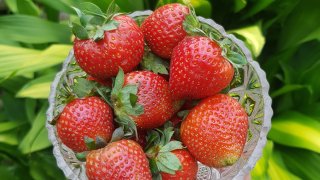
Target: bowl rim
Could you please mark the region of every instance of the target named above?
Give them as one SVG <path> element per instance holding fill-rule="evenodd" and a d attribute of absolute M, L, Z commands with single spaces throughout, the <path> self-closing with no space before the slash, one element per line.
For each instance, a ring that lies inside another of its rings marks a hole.
<path fill-rule="evenodd" d="M 273 113 L 271 105 L 272 104 L 272 100 L 268 93 L 269 93 L 270 86 L 266 78 L 266 73 L 262 70 L 257 62 L 253 60 L 251 53 L 242 41 L 238 39 L 233 35 L 227 33 L 223 27 L 215 22 L 214 20 L 205 18 L 198 16 L 199 21 L 207 24 L 218 30 L 221 35 L 230 39 L 236 44 L 238 45 L 241 50 L 244 54 L 247 60 L 256 72 L 258 76 L 261 83 L 261 87 L 264 104 L 264 119 L 263 123 L 261 127 L 259 139 L 253 151 L 248 160 L 240 171 L 235 175 L 233 179 L 243 179 L 253 168 L 260 157 L 262 156 L 263 148 L 265 146 L 267 139 L 267 135 L 271 127 L 271 120 Z M 54 80 L 51 85 L 50 90 L 50 94 L 48 99 L 49 103 L 49 107 L 46 113 L 47 119 L 46 123 L 46 127 L 48 131 L 48 137 L 51 142 L 53 146 L 53 153 L 55 157 L 57 162 L 57 166 L 63 171 L 66 178 L 71 179 L 79 179 L 79 177 L 74 174 L 72 168 L 68 165 L 63 156 L 60 150 L 59 144 L 57 138 L 54 134 L 54 128 L 49 122 L 53 117 L 53 111 L 55 104 L 56 88 L 63 74 L 66 70 L 74 54 L 72 49 L 67 57 L 63 63 L 61 71 L 57 73 Z M 131 17 L 146 16 L 150 15 L 154 11 L 148 10 L 143 11 L 136 11 L 128 15 Z M 85 179 L 87 177 L 80 177 Z"/>

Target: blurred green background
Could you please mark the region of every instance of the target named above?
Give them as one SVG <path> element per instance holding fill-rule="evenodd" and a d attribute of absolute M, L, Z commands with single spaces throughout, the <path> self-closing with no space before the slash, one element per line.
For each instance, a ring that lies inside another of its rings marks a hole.
<path fill-rule="evenodd" d="M 199 15 L 213 19 L 245 42 L 252 52 L 255 58 L 266 72 L 268 80 L 271 86 L 270 94 L 273 100 L 274 116 L 272 120 L 272 128 L 268 136 L 268 141 L 262 157 L 250 175 L 252 179 L 320 179 L 320 48 L 320 0 L 190 0 Z M 0 0 L 0 147 L 0 179 L 40 179 L 64 179 L 62 172 L 57 167 L 56 162 L 52 154 L 52 147 L 47 138 L 47 132 L 45 128 L 45 112 L 48 106 L 47 100 L 50 85 L 55 75 L 61 68 L 61 64 L 72 47 L 72 37 L 68 25 L 70 17 L 74 17 L 75 13 L 69 6 L 75 6 L 86 0 Z M 165 3 L 175 2 L 177 0 L 164 0 L 160 2 L 153 0 L 116 0 L 122 11 L 129 12 L 146 9 L 152 9 Z M 102 8 L 106 8 L 110 0 L 90 0 Z"/>

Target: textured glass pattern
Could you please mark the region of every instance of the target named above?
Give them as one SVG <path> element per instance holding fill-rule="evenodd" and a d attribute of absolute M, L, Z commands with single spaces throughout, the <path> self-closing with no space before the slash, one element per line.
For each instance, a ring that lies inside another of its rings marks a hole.
<path fill-rule="evenodd" d="M 242 41 L 239 40 L 232 35 L 226 33 L 222 26 L 218 25 L 213 20 L 200 17 L 199 18 L 203 25 L 204 32 L 215 32 L 218 39 L 229 39 L 233 44 L 233 50 L 242 54 L 246 57 L 248 64 L 237 71 L 231 85 L 225 91 L 239 101 L 245 108 L 249 116 L 249 131 L 247 141 L 242 156 L 233 166 L 217 169 L 207 167 L 199 163 L 198 178 L 202 180 L 206 179 L 242 179 L 244 175 L 250 172 L 261 155 L 264 146 L 266 142 L 266 137 L 271 125 L 271 117 L 273 113 L 271 107 L 271 99 L 268 94 L 269 85 L 266 79 L 265 72 L 259 67 L 258 63 L 252 60 L 251 54 Z M 72 85 L 75 77 L 79 77 L 87 75 L 76 65 L 72 50 L 64 62 L 63 68 L 57 75 L 51 87 L 51 91 L 49 99 L 50 106 L 47 112 L 47 121 L 46 125 L 49 133 L 49 138 L 53 145 L 53 153 L 57 161 L 58 167 L 62 169 L 65 175 L 69 179 L 87 179 L 85 173 L 85 164 L 77 160 L 73 152 L 61 143 L 57 136 L 56 128 L 48 123 L 54 117 L 60 113 L 64 106 L 68 91 L 70 91 L 70 85 Z M 138 23 L 141 23 L 145 17 L 151 13 L 151 11 L 144 11 L 142 12 L 136 12 L 130 15 L 135 18 Z"/>

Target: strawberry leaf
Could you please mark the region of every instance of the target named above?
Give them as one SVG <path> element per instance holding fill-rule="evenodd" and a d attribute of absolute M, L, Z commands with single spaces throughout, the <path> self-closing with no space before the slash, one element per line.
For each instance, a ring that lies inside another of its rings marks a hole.
<path fill-rule="evenodd" d="M 75 82 L 73 87 L 73 91 L 76 96 L 80 98 L 87 96 L 92 93 L 92 91 L 94 87 L 94 83 L 90 81 L 83 78 L 78 78 L 74 80 Z"/>
<path fill-rule="evenodd" d="M 123 127 L 118 127 L 120 128 L 115 129 L 112 135 L 111 141 L 109 142 L 114 142 L 119 140 L 123 138 L 124 136 L 124 131 Z"/>
<path fill-rule="evenodd" d="M 78 24 L 74 23 L 72 23 L 72 31 L 74 35 L 78 38 L 82 40 L 87 39 L 89 38 L 87 30 L 82 26 Z"/>
<path fill-rule="evenodd" d="M 95 31 L 94 37 L 93 35 L 92 39 L 95 41 L 98 41 L 104 38 L 104 33 L 103 29 L 99 28 Z"/>
<path fill-rule="evenodd" d="M 156 174 L 159 173 L 159 170 L 155 159 L 149 159 L 149 166 L 152 174 Z"/>
<path fill-rule="evenodd" d="M 98 136 L 97 135 L 95 142 L 95 148 L 97 149 L 105 147 L 107 143 L 106 142 L 102 137 Z"/>
<path fill-rule="evenodd" d="M 157 74 L 168 74 L 168 70 L 166 69 L 169 69 L 169 62 L 164 60 L 157 56 L 152 53 L 151 50 L 146 50 L 144 54 L 143 60 L 141 62 L 142 68 L 148 70 L 149 70 Z"/>
<path fill-rule="evenodd" d="M 97 16 L 86 15 L 89 19 L 90 17 L 89 22 L 90 24 L 94 26 L 99 26 L 103 25 L 103 24 L 105 20 L 104 18 Z"/>
<path fill-rule="evenodd" d="M 80 161 L 85 162 L 86 160 L 87 154 L 88 156 L 89 151 L 83 151 L 85 152 L 75 153 L 76 158 Z"/>
<path fill-rule="evenodd" d="M 119 71 L 114 81 L 114 85 L 112 90 L 111 93 L 112 96 L 117 96 L 122 88 L 124 83 L 124 73 L 122 69 L 120 68 L 119 67 Z"/>
<path fill-rule="evenodd" d="M 183 149 L 182 143 L 179 141 L 170 141 L 170 142 L 161 148 L 159 152 L 170 152 L 177 149 Z"/>
<path fill-rule="evenodd" d="M 84 2 L 80 4 L 80 10 L 86 14 L 98 16 L 106 18 L 105 14 L 102 11 L 98 6 L 92 3 L 88 2 Z"/>
<path fill-rule="evenodd" d="M 102 26 L 102 29 L 106 31 L 109 31 L 117 29 L 119 25 L 119 22 L 118 22 L 114 20 L 111 20 L 109 21 L 105 24 Z"/>
<path fill-rule="evenodd" d="M 159 171 L 174 175 L 175 173 L 175 171 L 170 169 L 171 168 L 167 168 L 164 164 L 159 161 L 156 161 L 156 164 L 159 170 Z"/>
<path fill-rule="evenodd" d="M 162 137 L 164 137 L 162 141 L 162 145 L 164 145 L 170 142 L 171 139 L 174 133 L 173 129 L 174 131 L 174 128 L 173 127 L 169 127 L 165 129 L 164 128 L 163 134 L 164 136 Z"/>
<path fill-rule="evenodd" d="M 189 114 L 190 110 L 182 110 L 184 111 L 179 111 L 177 114 L 177 116 L 183 119 L 184 120 L 187 116 Z"/>
<path fill-rule="evenodd" d="M 130 102 L 132 107 L 134 107 L 136 105 L 138 97 L 137 95 L 130 93 Z"/>
<path fill-rule="evenodd" d="M 111 18 L 114 14 L 118 13 L 120 10 L 119 6 L 113 1 L 112 0 L 108 7 L 106 13 L 107 17 Z"/>
<path fill-rule="evenodd" d="M 90 138 L 86 136 L 85 135 L 84 140 L 88 150 L 92 150 L 96 149 L 96 145 L 94 139 Z"/>
<path fill-rule="evenodd" d="M 158 161 L 162 164 L 167 168 L 173 171 L 176 171 L 181 169 L 182 167 L 180 160 L 172 153 L 170 152 L 165 152 L 163 153 L 159 153 L 157 157 Z"/>

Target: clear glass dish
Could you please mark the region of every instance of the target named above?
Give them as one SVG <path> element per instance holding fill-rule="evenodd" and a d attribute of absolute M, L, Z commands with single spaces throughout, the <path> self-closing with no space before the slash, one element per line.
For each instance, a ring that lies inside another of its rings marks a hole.
<path fill-rule="evenodd" d="M 197 179 L 201 180 L 216 179 L 242 179 L 255 165 L 261 154 L 266 142 L 266 137 L 271 125 L 271 119 L 273 112 L 271 106 L 271 99 L 268 94 L 269 88 L 265 73 L 260 67 L 258 63 L 253 61 L 251 53 L 243 43 L 231 34 L 227 34 L 223 27 L 219 25 L 212 20 L 198 17 L 203 26 L 203 31 L 212 31 L 219 35 L 222 40 L 226 38 L 232 41 L 234 46 L 233 50 L 237 51 L 243 54 L 249 63 L 241 68 L 234 78 L 227 93 L 236 98 L 239 102 L 243 104 L 249 116 L 249 131 L 247 141 L 245 145 L 244 151 L 241 157 L 234 165 L 219 169 L 209 168 L 199 163 L 199 167 Z M 57 74 L 51 86 L 51 92 L 49 98 L 49 107 L 47 113 L 47 121 L 46 125 L 49 134 L 49 138 L 53 145 L 53 153 L 57 161 L 57 165 L 64 173 L 68 179 L 87 179 L 85 172 L 85 163 L 78 161 L 72 150 L 63 145 L 57 136 L 56 127 L 48 122 L 59 113 L 63 109 L 65 98 L 65 90 L 73 84 L 74 77 L 85 76 L 85 74 L 77 65 L 74 59 L 73 51 L 72 50 L 64 62 L 62 70 Z M 143 19 L 152 13 L 152 11 L 139 11 L 130 14 L 138 23 L 142 23 Z"/>

